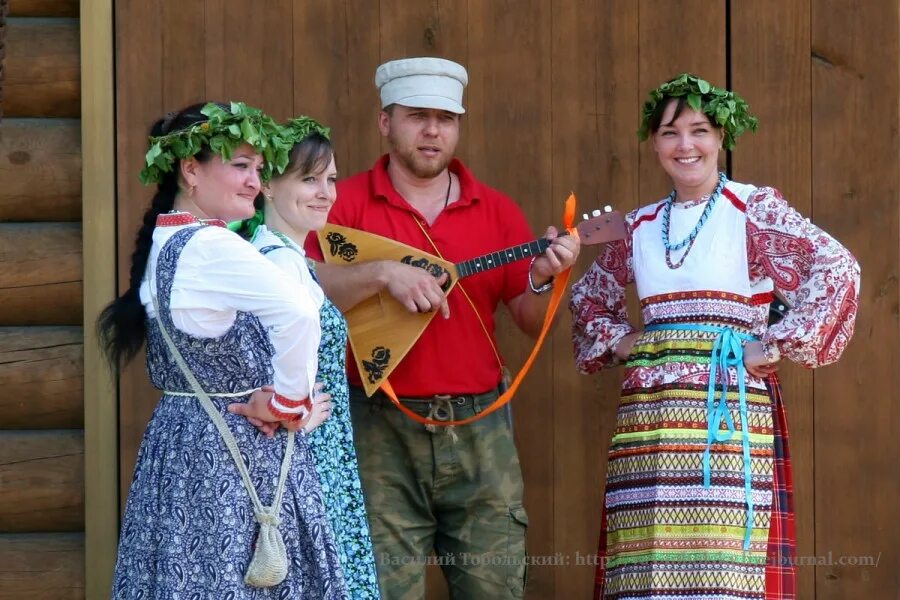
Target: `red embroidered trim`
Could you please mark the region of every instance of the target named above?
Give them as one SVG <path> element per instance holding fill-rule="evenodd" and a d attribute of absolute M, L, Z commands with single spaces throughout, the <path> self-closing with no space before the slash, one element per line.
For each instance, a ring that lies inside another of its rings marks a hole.
<path fill-rule="evenodd" d="M 750 300 L 750 304 L 755 306 L 760 305 L 764 305 L 771 304 L 775 298 L 773 293 L 769 292 L 763 292 L 765 293 L 754 294 Z"/>
<path fill-rule="evenodd" d="M 643 222 L 647 222 L 655 220 L 658 215 L 661 211 L 665 205 L 665 202 L 661 202 L 657 207 L 655 211 L 651 214 L 647 214 L 642 216 L 635 221 L 632 227 L 632 231 L 636 230 L 639 225 Z"/>
<path fill-rule="evenodd" d="M 210 219 L 202 220 L 198 219 L 192 214 L 184 212 L 168 213 L 158 215 L 156 222 L 156 226 L 161 227 L 182 226 L 197 223 L 219 227 L 227 227 L 226 223 L 219 219 Z"/>
<path fill-rule="evenodd" d="M 746 204 L 742 201 L 732 192 L 726 188 L 723 189 L 723 193 L 731 202 L 736 208 L 742 212 L 746 212 Z"/>
<path fill-rule="evenodd" d="M 268 408 L 272 414 L 282 420 L 292 420 L 301 418 L 307 414 L 311 410 L 312 404 L 308 397 L 300 400 L 293 400 L 280 394 L 276 393 L 268 403 Z M 300 408 L 300 412 L 286 412 L 281 410 L 275 406 L 276 401 L 280 406 L 292 409 Z"/>
<path fill-rule="evenodd" d="M 283 421 L 293 421 L 305 417 L 313 406 L 308 397 L 301 400 L 292 400 L 280 394 L 275 394 L 269 402 L 269 411 L 274 415 Z M 275 402 L 287 408 L 301 408 L 300 412 L 286 412 L 276 407 Z"/>
<path fill-rule="evenodd" d="M 721 291 L 699 290 L 694 291 L 674 292 L 644 298 L 641 302 L 642 307 L 663 302 L 684 300 L 701 299 L 718 299 L 736 302 L 743 304 L 751 304 L 751 298 L 745 297 L 737 294 Z"/>

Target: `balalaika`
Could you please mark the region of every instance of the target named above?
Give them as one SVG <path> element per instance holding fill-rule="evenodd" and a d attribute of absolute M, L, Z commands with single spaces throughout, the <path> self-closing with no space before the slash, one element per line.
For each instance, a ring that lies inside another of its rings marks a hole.
<path fill-rule="evenodd" d="M 437 278 L 447 272 L 448 279 L 444 289 L 447 294 L 460 279 L 520 260 L 540 255 L 551 243 L 543 238 L 474 258 L 455 264 L 421 250 L 378 235 L 343 226 L 329 224 L 317 233 L 326 264 L 353 264 L 377 260 L 395 260 L 425 269 Z M 348 325 L 350 343 L 366 394 L 371 396 L 405 356 L 436 313 L 411 313 L 385 290 L 357 304 L 345 314 Z M 576 226 L 582 245 L 600 244 L 625 237 L 625 226 L 621 213 L 609 210 L 603 214 L 596 210 L 594 216 L 583 221 Z"/>

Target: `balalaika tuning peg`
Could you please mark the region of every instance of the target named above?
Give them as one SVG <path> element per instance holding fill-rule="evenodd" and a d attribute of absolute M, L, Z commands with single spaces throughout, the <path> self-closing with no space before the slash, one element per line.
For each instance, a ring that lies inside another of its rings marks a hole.
<path fill-rule="evenodd" d="M 597 217 L 601 215 L 602 214 L 600 210 L 598 209 L 594 209 L 591 214 L 592 214 L 593 217 Z"/>
<path fill-rule="evenodd" d="M 583 213 L 583 220 L 587 221 L 589 219 L 589 215 L 587 213 Z"/>
<path fill-rule="evenodd" d="M 603 212 L 606 213 L 612 212 L 612 207 L 609 205 L 605 205 L 603 209 Z"/>

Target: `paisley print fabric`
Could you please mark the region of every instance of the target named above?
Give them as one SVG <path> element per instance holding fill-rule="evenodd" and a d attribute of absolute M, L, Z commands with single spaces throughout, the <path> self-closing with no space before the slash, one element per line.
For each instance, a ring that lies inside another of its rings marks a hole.
<path fill-rule="evenodd" d="M 112 598 L 127 600 L 182 600 L 348 599 L 340 562 L 308 443 L 302 435 L 297 437 L 280 513 L 280 527 L 291 564 L 286 580 L 271 588 L 252 588 L 242 582 L 258 530 L 250 500 L 224 442 L 197 399 L 187 395 L 190 388 L 166 350 L 154 320 L 148 322 L 148 367 L 153 384 L 165 392 L 152 416 L 140 448 L 122 525 Z M 271 346 L 258 320 L 251 314 L 239 312 L 232 328 L 218 339 L 193 338 L 173 326 L 168 308 L 172 280 L 181 250 L 199 228 L 190 226 L 172 236 L 161 252 L 156 277 L 162 319 L 191 369 L 211 397 L 235 437 L 262 503 L 272 502 L 287 438 L 283 430 L 272 440 L 259 433 L 245 418 L 226 412 L 227 404 L 248 400 L 249 394 L 227 397 L 271 382 Z"/>

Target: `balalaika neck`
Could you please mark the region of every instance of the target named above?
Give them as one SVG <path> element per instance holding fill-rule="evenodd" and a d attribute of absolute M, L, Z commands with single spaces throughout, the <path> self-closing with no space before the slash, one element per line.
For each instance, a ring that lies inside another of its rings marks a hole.
<path fill-rule="evenodd" d="M 551 243 L 544 237 L 536 240 L 461 262 L 456 264 L 457 273 L 460 279 L 498 267 L 520 260 L 542 254 Z"/>

